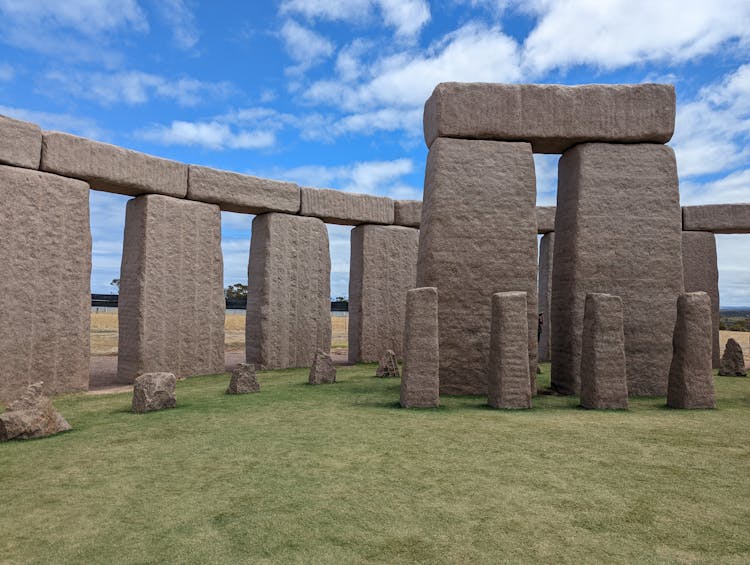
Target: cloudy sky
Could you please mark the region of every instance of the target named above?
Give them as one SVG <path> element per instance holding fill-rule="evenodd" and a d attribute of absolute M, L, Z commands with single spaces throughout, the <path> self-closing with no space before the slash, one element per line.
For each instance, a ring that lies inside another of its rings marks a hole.
<path fill-rule="evenodd" d="M 0 113 L 39 123 L 43 128 L 67 131 L 176 160 L 325 187 L 403 198 L 421 198 L 426 151 L 421 130 L 422 105 L 436 84 L 442 81 L 597 83 L 670 82 L 676 86 L 678 101 L 676 133 L 671 143 L 677 154 L 683 204 L 750 201 L 750 3 L 746 0 L 291 0 L 246 2 L 182 0 L 0 0 Z M 94 249 L 93 292 L 110 292 L 119 269 L 126 197 L 91 192 Z M 719 236 L 722 305 L 750 305 L 750 236 Z M 222 213 L 226 284 L 246 281 L 251 217 Z M 331 226 L 332 295 L 348 295 L 349 228 Z M 555 204 L 556 156 L 537 156 L 538 204 Z"/>

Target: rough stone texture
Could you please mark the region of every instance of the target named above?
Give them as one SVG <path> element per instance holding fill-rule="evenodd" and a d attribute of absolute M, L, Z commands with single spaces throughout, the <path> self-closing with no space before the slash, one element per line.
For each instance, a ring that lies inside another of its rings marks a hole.
<path fill-rule="evenodd" d="M 367 224 L 384 224 L 389 225 L 394 223 L 394 202 L 390 198 L 344 192 L 339 190 L 301 187 L 301 200 L 300 215 L 320 218 L 325 222 L 331 224 L 352 225 Z"/>
<path fill-rule="evenodd" d="M 394 200 L 394 224 L 409 227 L 419 228 L 421 220 L 422 202 L 418 200 Z"/>
<path fill-rule="evenodd" d="M 168 371 L 180 376 L 224 373 L 224 327 L 225 305 L 223 290 L 223 261 L 221 247 L 221 220 L 218 206 L 157 195 L 148 195 L 133 199 L 127 203 L 121 274 L 119 306 L 119 343 L 118 382 L 131 383 L 141 373 Z"/>
<path fill-rule="evenodd" d="M 552 298 L 552 387 L 564 394 L 577 394 L 580 386 L 580 358 L 585 296 L 592 292 L 607 293 L 621 297 L 623 304 L 628 390 L 630 395 L 665 395 L 672 350 L 671 341 L 675 318 L 675 301 L 683 289 L 681 253 L 681 226 L 676 166 L 673 150 L 663 145 L 647 144 L 623 145 L 599 144 L 581 144 L 566 152 L 559 163 Z"/>
<path fill-rule="evenodd" d="M 673 347 L 674 351 L 669 374 L 667 398 L 667 405 L 673 408 L 714 408 L 714 392 L 713 375 L 711 363 L 712 342 L 711 302 L 709 296 L 703 292 L 681 294 L 677 302 L 677 320 L 674 331 Z"/>
<path fill-rule="evenodd" d="M 54 407 L 51 400 L 42 394 L 43 382 L 37 382 L 27 386 L 21 397 L 10 404 L 5 412 L 0 415 L 0 441 L 7 441 L 13 439 L 29 439 L 49 436 L 72 429 L 70 425 Z"/>
<path fill-rule="evenodd" d="M 336 369 L 331 359 L 330 355 L 322 351 L 317 351 L 315 355 L 309 375 L 309 383 L 314 385 L 335 383 L 336 379 Z"/>
<path fill-rule="evenodd" d="M 411 289 L 407 292 L 404 337 L 404 361 L 400 392 L 400 405 L 405 408 L 430 408 L 439 406 L 439 351 L 438 328 L 438 290 L 433 287 Z"/>
<path fill-rule="evenodd" d="M 557 209 L 553 206 L 540 206 L 536 208 L 537 232 L 539 234 L 546 234 L 554 231 L 555 215 Z"/>
<path fill-rule="evenodd" d="M 300 190 L 296 183 L 273 180 L 205 167 L 189 165 L 187 199 L 216 204 L 223 210 L 240 213 L 257 214 L 274 211 L 296 214 L 300 208 Z"/>
<path fill-rule="evenodd" d="M 538 295 L 538 308 L 539 312 L 542 316 L 542 330 L 541 335 L 538 340 L 538 360 L 541 362 L 549 362 L 551 359 L 551 304 L 552 282 L 553 259 L 554 243 L 554 232 L 544 234 L 541 239 L 539 249 Z M 538 328 L 536 335 L 539 335 Z"/>
<path fill-rule="evenodd" d="M 262 369 L 276 369 L 294 367 L 309 367 L 317 350 L 329 351 L 331 342 L 330 297 L 330 264 L 328 234 L 324 223 L 318 219 L 275 213 L 257 215 L 253 221 L 248 274 L 249 286 L 247 306 L 246 343 L 246 359 Z"/>
<path fill-rule="evenodd" d="M 739 343 L 731 337 L 727 342 L 720 364 L 719 375 L 724 376 L 731 376 L 744 377 L 748 375 L 745 368 L 743 352 Z"/>
<path fill-rule="evenodd" d="M 525 292 L 505 292 L 493 295 L 490 346 L 490 360 L 488 370 L 488 404 L 494 408 L 513 409 L 524 409 L 531 408 L 531 383 L 529 370 L 528 355 L 528 337 L 527 298 Z"/>
<path fill-rule="evenodd" d="M 628 393 L 626 371 L 624 326 L 622 301 L 619 297 L 607 294 L 591 293 L 586 296 L 582 342 L 581 365 L 581 386 L 580 403 L 582 407 L 592 409 L 628 409 Z"/>
<path fill-rule="evenodd" d="M 260 386 L 257 381 L 255 367 L 253 364 L 242 363 L 232 371 L 229 385 L 226 394 L 242 394 L 259 392 Z"/>
<path fill-rule="evenodd" d="M 668 142 L 674 132 L 675 92 L 673 86 L 659 84 L 562 86 L 558 85 L 464 83 L 440 83 L 425 104 L 424 119 L 424 133 L 428 148 L 439 137 L 509 141 L 529 141 L 535 153 L 560 153 L 580 142 Z"/>
<path fill-rule="evenodd" d="M 735 234 L 750 233 L 750 203 L 706 205 L 696 206 L 686 206 L 682 208 L 683 218 L 683 231 L 706 231 L 723 234 Z"/>
<path fill-rule="evenodd" d="M 142 413 L 176 407 L 175 391 L 176 383 L 176 378 L 174 374 L 166 372 L 156 372 L 141 375 L 135 379 L 134 386 L 132 404 L 132 411 L 138 413 Z"/>
<path fill-rule="evenodd" d="M 54 132 L 43 132 L 41 170 L 87 181 L 93 189 L 133 196 L 144 194 L 159 194 L 181 198 L 186 197 L 188 169 L 187 165 L 64 133 Z"/>
<path fill-rule="evenodd" d="M 42 133 L 40 128 L 35 124 L 10 118 L 0 114 L 0 164 L 35 169 L 39 168 L 41 156 Z"/>
<path fill-rule="evenodd" d="M 407 290 L 415 287 L 419 236 L 418 229 L 396 226 L 361 225 L 351 230 L 351 252 L 349 286 L 348 358 L 350 362 L 377 362 L 385 349 L 393 349 L 398 357 L 402 357 L 405 300 Z"/>
<path fill-rule="evenodd" d="M 88 387 L 89 363 L 91 240 L 89 221 L 89 188 L 85 183 L 27 169 L 0 166 L 0 318 L 0 399 L 9 400 L 18 397 L 32 381 L 43 380 L 45 393 L 51 394 L 84 390 Z"/>
<path fill-rule="evenodd" d="M 719 338 L 720 304 L 716 243 L 714 234 L 707 232 L 682 232 L 682 250 L 684 285 L 685 292 L 695 292 L 702 291 L 708 294 L 712 303 L 712 331 L 713 337 L 712 364 L 715 369 L 719 367 L 721 353 Z"/>
<path fill-rule="evenodd" d="M 398 366 L 396 353 L 392 350 L 388 349 L 383 355 L 376 370 L 376 377 L 392 377 L 399 378 L 400 374 Z"/>
<path fill-rule="evenodd" d="M 531 146 L 527 143 L 509 143 L 439 138 L 433 143 L 427 162 L 417 272 L 417 285 L 437 287 L 439 295 L 440 377 L 440 394 L 486 394 L 489 356 L 492 294 L 505 291 L 522 291 L 527 293 L 528 313 L 529 360 L 532 374 L 536 374 L 537 326 L 538 317 L 536 299 L 537 269 L 537 228 L 534 208 L 536 188 Z"/>

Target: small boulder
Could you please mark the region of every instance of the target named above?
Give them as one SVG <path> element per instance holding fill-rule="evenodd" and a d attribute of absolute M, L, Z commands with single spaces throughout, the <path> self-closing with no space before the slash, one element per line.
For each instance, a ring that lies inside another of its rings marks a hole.
<path fill-rule="evenodd" d="M 132 404 L 132 412 L 141 413 L 176 407 L 175 391 L 176 379 L 175 374 L 164 372 L 148 373 L 141 375 L 135 379 Z"/>
<path fill-rule="evenodd" d="M 309 384 L 320 384 L 335 383 L 336 377 L 336 369 L 329 355 L 322 351 L 318 350 L 316 353 L 309 375 Z"/>
<path fill-rule="evenodd" d="M 50 399 L 42 394 L 43 382 L 38 382 L 28 386 L 24 392 L 21 398 L 11 403 L 4 414 L 0 414 L 0 441 L 7 441 L 13 439 L 28 439 L 45 437 L 72 429 L 71 427 L 58 411 L 54 408 Z"/>
<path fill-rule="evenodd" d="M 748 375 L 745 368 L 743 351 L 739 343 L 731 337 L 727 342 L 725 348 L 720 364 L 719 375 L 724 376 L 729 376 L 744 377 Z"/>
<path fill-rule="evenodd" d="M 385 352 L 380 361 L 376 373 L 376 377 L 392 377 L 399 378 L 400 374 L 397 362 L 397 358 L 395 352 L 389 349 Z"/>
<path fill-rule="evenodd" d="M 231 378 L 226 394 L 239 394 L 254 393 L 260 391 L 260 386 L 257 381 L 254 364 L 242 363 L 232 371 Z"/>

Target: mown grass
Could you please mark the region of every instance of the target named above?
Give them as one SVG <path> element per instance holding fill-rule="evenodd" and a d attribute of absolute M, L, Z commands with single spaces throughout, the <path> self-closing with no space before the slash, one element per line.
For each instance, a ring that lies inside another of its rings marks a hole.
<path fill-rule="evenodd" d="M 678 411 L 664 408 L 664 399 L 635 399 L 629 411 L 595 412 L 578 409 L 574 398 L 538 396 L 531 411 L 505 412 L 489 410 L 481 397 L 443 397 L 438 410 L 404 410 L 397 407 L 399 380 L 373 378 L 374 364 L 339 368 L 338 384 L 314 387 L 306 385 L 306 370 L 261 372 L 262 392 L 256 395 L 224 396 L 228 376 L 192 378 L 177 384 L 178 408 L 144 415 L 129 414 L 130 394 L 62 397 L 55 401 L 75 430 L 55 437 L 0 445 L 0 562 L 17 563 L 370 563 L 469 563 L 530 562 L 558 563 L 663 562 L 746 563 L 750 558 L 750 449 L 750 379 L 717 378 L 717 411 Z"/>

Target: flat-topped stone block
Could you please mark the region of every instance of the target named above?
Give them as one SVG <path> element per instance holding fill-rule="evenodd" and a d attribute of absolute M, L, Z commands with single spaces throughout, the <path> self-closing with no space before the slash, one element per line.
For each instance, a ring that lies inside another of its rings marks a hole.
<path fill-rule="evenodd" d="M 551 232 L 543 235 L 539 245 L 538 297 L 539 324 L 542 331 L 537 330 L 538 340 L 538 362 L 548 362 L 551 358 L 551 303 L 553 259 L 554 242 L 555 234 Z"/>
<path fill-rule="evenodd" d="M 737 204 L 727 204 L 692 206 L 686 206 L 682 208 L 683 220 L 683 231 L 705 231 L 722 234 L 750 233 L 750 203 L 739 203 Z"/>
<path fill-rule="evenodd" d="M 555 220 L 556 206 L 537 206 L 535 211 L 537 224 L 537 234 L 546 234 L 554 231 L 555 227 Z"/>
<path fill-rule="evenodd" d="M 93 189 L 133 196 L 144 194 L 158 194 L 180 198 L 184 198 L 187 193 L 188 165 L 152 156 L 142 153 L 60 132 L 43 132 L 41 170 L 87 181 Z"/>
<path fill-rule="evenodd" d="M 531 384 L 528 357 L 528 344 L 527 298 L 525 292 L 505 292 L 492 295 L 492 315 L 490 339 L 490 356 L 488 368 L 488 404 L 494 408 L 511 409 L 531 409 Z"/>
<path fill-rule="evenodd" d="M 439 406 L 439 353 L 438 330 L 438 290 L 432 287 L 410 289 L 407 293 L 404 338 L 404 361 L 402 373 L 400 393 L 400 405 L 405 408 L 433 408 Z"/>
<path fill-rule="evenodd" d="M 41 157 L 42 133 L 40 127 L 35 124 L 10 118 L 6 116 L 0 115 L 0 164 L 33 169 L 39 169 Z"/>
<path fill-rule="evenodd" d="M 325 223 L 345 225 L 357 225 L 365 223 L 374 224 L 394 224 L 394 202 L 390 198 L 344 192 L 339 190 L 301 187 L 301 204 L 299 214 L 303 216 L 310 216 L 322 219 Z"/>
<path fill-rule="evenodd" d="M 394 223 L 398 225 L 417 228 L 420 226 L 422 207 L 422 201 L 418 200 L 394 200 Z"/>
<path fill-rule="evenodd" d="M 237 213 L 258 214 L 268 212 L 283 212 L 296 214 L 300 207 L 300 188 L 294 183 L 262 178 L 200 166 L 189 165 L 187 199 L 216 204 L 223 210 Z"/>
<path fill-rule="evenodd" d="M 504 141 L 528 141 L 536 153 L 561 153 L 575 144 L 584 142 L 651 143 L 667 143 L 673 134 L 675 115 L 675 91 L 672 85 L 661 84 L 564 86 L 560 85 L 465 83 L 439 83 L 424 106 L 424 134 L 428 148 L 439 137 Z"/>

